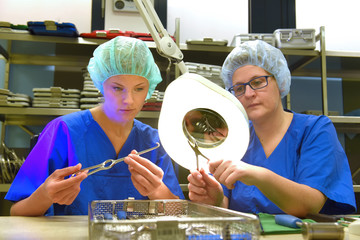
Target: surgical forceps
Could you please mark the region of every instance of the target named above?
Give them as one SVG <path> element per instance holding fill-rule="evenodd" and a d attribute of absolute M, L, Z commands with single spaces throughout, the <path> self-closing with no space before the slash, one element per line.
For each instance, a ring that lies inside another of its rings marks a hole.
<path fill-rule="evenodd" d="M 199 155 L 200 155 L 205 158 L 208 162 L 211 160 L 202 153 L 200 151 L 198 148 L 198 145 L 195 139 L 192 143 L 192 141 L 188 140 L 188 142 L 190 146 L 194 152 L 196 156 L 196 162 L 197 170 L 199 170 Z"/>
<path fill-rule="evenodd" d="M 115 160 L 111 159 L 106 160 L 103 162 L 99 164 L 95 165 L 82 169 L 71 175 L 72 177 L 77 175 L 78 173 L 83 172 L 88 170 L 89 171 L 87 174 L 88 176 L 93 174 L 99 171 L 103 170 L 107 170 L 111 168 L 116 164 L 123 161 L 127 157 L 123 157 Z M 150 148 L 137 153 L 137 155 L 141 155 L 143 154 L 151 151 L 158 148 L 161 145 L 157 142 L 155 147 Z"/>

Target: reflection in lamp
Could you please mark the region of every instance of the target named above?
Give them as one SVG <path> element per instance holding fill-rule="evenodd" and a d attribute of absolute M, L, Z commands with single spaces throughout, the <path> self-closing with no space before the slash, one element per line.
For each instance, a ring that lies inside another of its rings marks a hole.
<path fill-rule="evenodd" d="M 226 139 L 228 132 L 228 128 L 225 120 L 221 116 L 221 115 L 210 109 L 200 108 L 202 109 L 194 109 L 189 111 L 185 116 L 183 120 L 183 129 L 184 133 L 192 143 L 196 144 L 201 147 L 207 148 L 211 148 L 216 146 L 222 143 Z"/>

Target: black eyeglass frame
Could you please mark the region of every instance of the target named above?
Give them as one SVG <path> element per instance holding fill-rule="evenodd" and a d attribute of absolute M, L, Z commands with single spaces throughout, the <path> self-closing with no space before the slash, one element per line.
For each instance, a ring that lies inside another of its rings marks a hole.
<path fill-rule="evenodd" d="M 248 85 L 251 89 L 256 90 L 264 88 L 267 86 L 268 86 L 268 78 L 270 77 L 274 77 L 274 75 L 267 75 L 263 76 L 260 76 L 252 79 L 246 83 L 239 83 L 232 86 L 227 90 L 235 96 L 238 97 L 244 95 L 246 91 L 246 86 Z M 267 84 L 261 87 L 257 88 L 252 87 L 250 83 L 257 79 L 265 77 L 266 83 Z M 239 94 L 240 95 L 235 95 L 235 93 L 234 88 L 241 85 L 244 86 L 244 90 L 243 93 Z"/>

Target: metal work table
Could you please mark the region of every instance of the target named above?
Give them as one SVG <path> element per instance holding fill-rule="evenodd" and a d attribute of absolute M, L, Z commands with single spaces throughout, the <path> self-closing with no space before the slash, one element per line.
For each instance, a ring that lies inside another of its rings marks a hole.
<path fill-rule="evenodd" d="M 65 239 L 70 240 L 74 239 L 75 240 L 88 239 L 88 216 L 84 215 L 85 216 L 65 216 L 43 217 L 0 217 L 0 239 L 34 239 L 38 240 L 47 239 L 55 240 L 57 239 L 61 240 Z M 269 235 L 261 236 L 260 240 L 286 240 L 290 239 L 295 240 L 299 240 L 303 239 L 301 234 L 284 234 L 280 235 Z M 347 230 L 345 229 L 346 234 L 344 239 L 351 240 L 359 240 L 360 236 L 347 233 Z"/>

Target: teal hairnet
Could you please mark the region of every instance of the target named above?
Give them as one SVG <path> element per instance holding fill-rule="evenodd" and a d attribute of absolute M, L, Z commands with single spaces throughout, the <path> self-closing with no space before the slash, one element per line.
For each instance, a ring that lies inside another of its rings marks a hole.
<path fill-rule="evenodd" d="M 156 87 L 162 80 L 160 72 L 154 60 L 152 53 L 143 41 L 133 38 L 119 36 L 98 46 L 95 50 L 92 57 L 89 62 L 87 69 L 94 84 L 103 94 L 103 83 L 110 77 L 117 75 L 137 75 L 146 78 L 149 82 L 149 90 L 146 99 L 150 98 Z"/>
<path fill-rule="evenodd" d="M 222 68 L 221 76 L 224 82 L 226 90 L 232 86 L 232 77 L 235 71 L 239 68 L 246 65 L 253 65 L 258 66 L 262 68 L 274 76 L 276 80 L 279 87 L 280 93 L 282 98 L 288 94 L 290 89 L 291 81 L 291 75 L 288 67 L 287 62 L 284 56 L 280 50 L 263 41 L 259 40 L 253 41 L 248 41 L 241 44 L 237 47 L 232 50 L 230 54 L 226 58 Z"/>

